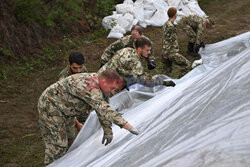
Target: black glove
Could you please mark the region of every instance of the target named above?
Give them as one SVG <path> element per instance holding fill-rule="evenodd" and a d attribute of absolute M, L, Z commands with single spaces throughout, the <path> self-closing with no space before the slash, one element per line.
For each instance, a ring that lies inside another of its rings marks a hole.
<path fill-rule="evenodd" d="M 200 47 L 206 48 L 205 47 L 205 46 L 204 42 L 202 42 L 200 43 Z"/>
<path fill-rule="evenodd" d="M 176 84 L 171 80 L 166 80 L 168 81 L 164 81 L 163 80 L 162 85 L 166 86 L 170 86 L 174 87 Z"/>
<path fill-rule="evenodd" d="M 104 64 L 102 63 L 101 63 L 100 66 L 101 69 Z"/>
<path fill-rule="evenodd" d="M 198 53 L 201 46 L 198 44 L 196 44 L 195 47 L 195 52 Z"/>
<path fill-rule="evenodd" d="M 153 70 L 156 66 L 156 63 L 152 61 L 148 61 L 148 64 L 147 65 L 149 70 Z"/>
<path fill-rule="evenodd" d="M 104 135 L 102 140 L 102 144 L 104 144 L 105 143 L 105 146 L 109 144 L 109 142 L 110 144 L 113 138 L 113 135 Z M 106 143 L 104 142 L 106 141 Z"/>

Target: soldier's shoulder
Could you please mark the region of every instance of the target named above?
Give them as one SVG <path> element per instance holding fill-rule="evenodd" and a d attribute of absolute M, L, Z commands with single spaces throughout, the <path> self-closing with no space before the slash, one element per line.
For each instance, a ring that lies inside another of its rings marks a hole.
<path fill-rule="evenodd" d="M 124 48 L 118 51 L 117 53 L 120 54 L 124 54 L 122 55 L 127 54 L 133 51 L 134 49 L 135 48 L 127 47 L 125 48 Z"/>
<path fill-rule="evenodd" d="M 69 72 L 68 69 L 69 71 L 68 67 L 65 67 L 59 74 L 58 76 L 59 80 L 60 80 L 67 77 L 69 74 Z"/>
<path fill-rule="evenodd" d="M 95 77 L 99 74 L 95 73 L 76 73 L 78 74 L 74 74 L 68 77 L 69 78 L 77 79 L 81 78 L 84 79 L 90 77 Z"/>
<path fill-rule="evenodd" d="M 193 15 L 189 15 L 188 18 L 191 19 L 198 19 L 203 18 L 201 16 L 194 14 Z"/>
<path fill-rule="evenodd" d="M 88 73 L 88 71 L 85 65 L 84 64 L 81 72 L 84 73 Z"/>
<path fill-rule="evenodd" d="M 123 43 L 125 43 L 125 44 L 130 42 L 131 40 L 132 42 L 132 35 L 128 35 L 123 37 L 119 40 Z"/>
<path fill-rule="evenodd" d="M 79 74 L 74 74 L 70 76 L 65 79 L 65 82 L 72 83 L 69 85 L 73 84 L 74 85 L 78 85 L 77 87 L 82 85 L 83 86 L 90 80 L 96 80 L 96 79 L 98 75 L 97 73 L 77 73 Z"/>
<path fill-rule="evenodd" d="M 165 24 L 166 27 L 169 28 L 174 27 L 174 25 L 169 19 Z"/>
<path fill-rule="evenodd" d="M 143 37 L 149 40 L 150 42 L 150 40 L 147 36 L 143 35 L 140 37 Z"/>
<path fill-rule="evenodd" d="M 127 35 L 121 38 L 122 39 L 128 39 L 132 38 L 132 35 Z"/>
<path fill-rule="evenodd" d="M 68 69 L 68 67 L 65 67 L 59 74 L 59 75 L 63 75 L 63 74 L 67 73 Z"/>
<path fill-rule="evenodd" d="M 135 53 L 136 53 L 134 48 L 126 47 L 128 48 L 121 49 L 119 52 L 118 50 L 118 54 L 116 58 L 120 60 L 127 60 L 125 61 L 132 59 L 134 57 Z"/>

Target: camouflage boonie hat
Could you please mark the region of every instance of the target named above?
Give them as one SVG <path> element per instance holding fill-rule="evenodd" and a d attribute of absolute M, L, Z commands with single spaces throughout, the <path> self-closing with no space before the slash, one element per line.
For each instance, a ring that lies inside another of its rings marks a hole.
<path fill-rule="evenodd" d="M 207 22 L 212 26 L 216 24 L 215 23 L 214 19 L 210 18 L 207 18 Z"/>

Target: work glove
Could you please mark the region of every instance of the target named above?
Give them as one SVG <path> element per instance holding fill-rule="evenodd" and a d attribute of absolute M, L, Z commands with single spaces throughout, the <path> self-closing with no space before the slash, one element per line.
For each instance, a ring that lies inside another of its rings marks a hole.
<path fill-rule="evenodd" d="M 128 129 L 129 132 L 135 135 L 137 135 L 141 133 L 139 130 L 133 127 L 129 128 L 131 129 Z"/>
<path fill-rule="evenodd" d="M 205 47 L 205 46 L 204 42 L 202 42 L 200 43 L 200 47 L 206 48 Z"/>
<path fill-rule="evenodd" d="M 172 80 L 168 80 L 166 81 L 162 81 L 162 85 L 166 86 L 170 86 L 174 87 L 176 85 Z"/>
<path fill-rule="evenodd" d="M 152 61 L 148 61 L 148 64 L 147 65 L 149 70 L 153 70 L 156 66 L 156 63 Z"/>
<path fill-rule="evenodd" d="M 110 144 L 113 138 L 113 135 L 105 135 L 105 133 L 102 140 L 102 144 L 105 144 L 105 146 L 109 144 L 109 142 Z"/>
<path fill-rule="evenodd" d="M 198 53 L 201 46 L 198 44 L 196 44 L 195 47 L 195 52 Z"/>

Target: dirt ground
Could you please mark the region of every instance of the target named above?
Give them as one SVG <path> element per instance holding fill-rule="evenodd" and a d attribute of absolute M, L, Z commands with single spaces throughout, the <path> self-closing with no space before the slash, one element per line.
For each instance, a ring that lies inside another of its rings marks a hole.
<path fill-rule="evenodd" d="M 40 132 L 38 125 L 38 113 L 36 108 L 38 99 L 44 89 L 57 80 L 57 76 L 66 64 L 66 55 L 62 55 L 54 64 L 50 65 L 45 69 L 39 69 L 40 72 L 30 73 L 28 77 L 22 77 L 18 79 L 13 79 L 9 78 L 8 84 L 0 88 L 0 162 L 0 166 L 43 166 L 44 151 L 44 147 Z M 200 6 L 207 15 L 215 19 L 216 25 L 214 29 L 207 31 L 205 38 L 205 44 L 213 43 L 250 31 L 250 0 L 238 0 L 237 2 L 234 0 L 212 0 L 200 4 Z M 86 59 L 86 65 L 89 71 L 92 72 L 96 71 L 99 67 L 99 62 L 100 56 L 104 50 L 115 39 L 107 39 L 104 37 L 89 43 L 88 42 L 77 49 L 83 53 Z M 153 70 L 152 74 L 160 73 L 164 73 L 161 61 L 161 27 L 146 27 L 144 34 L 147 36 L 154 42 L 155 55 L 157 59 L 157 69 Z M 187 48 L 187 38 L 183 32 L 178 30 L 178 39 L 181 53 L 193 62 L 196 58 L 191 57 L 186 54 Z"/>

